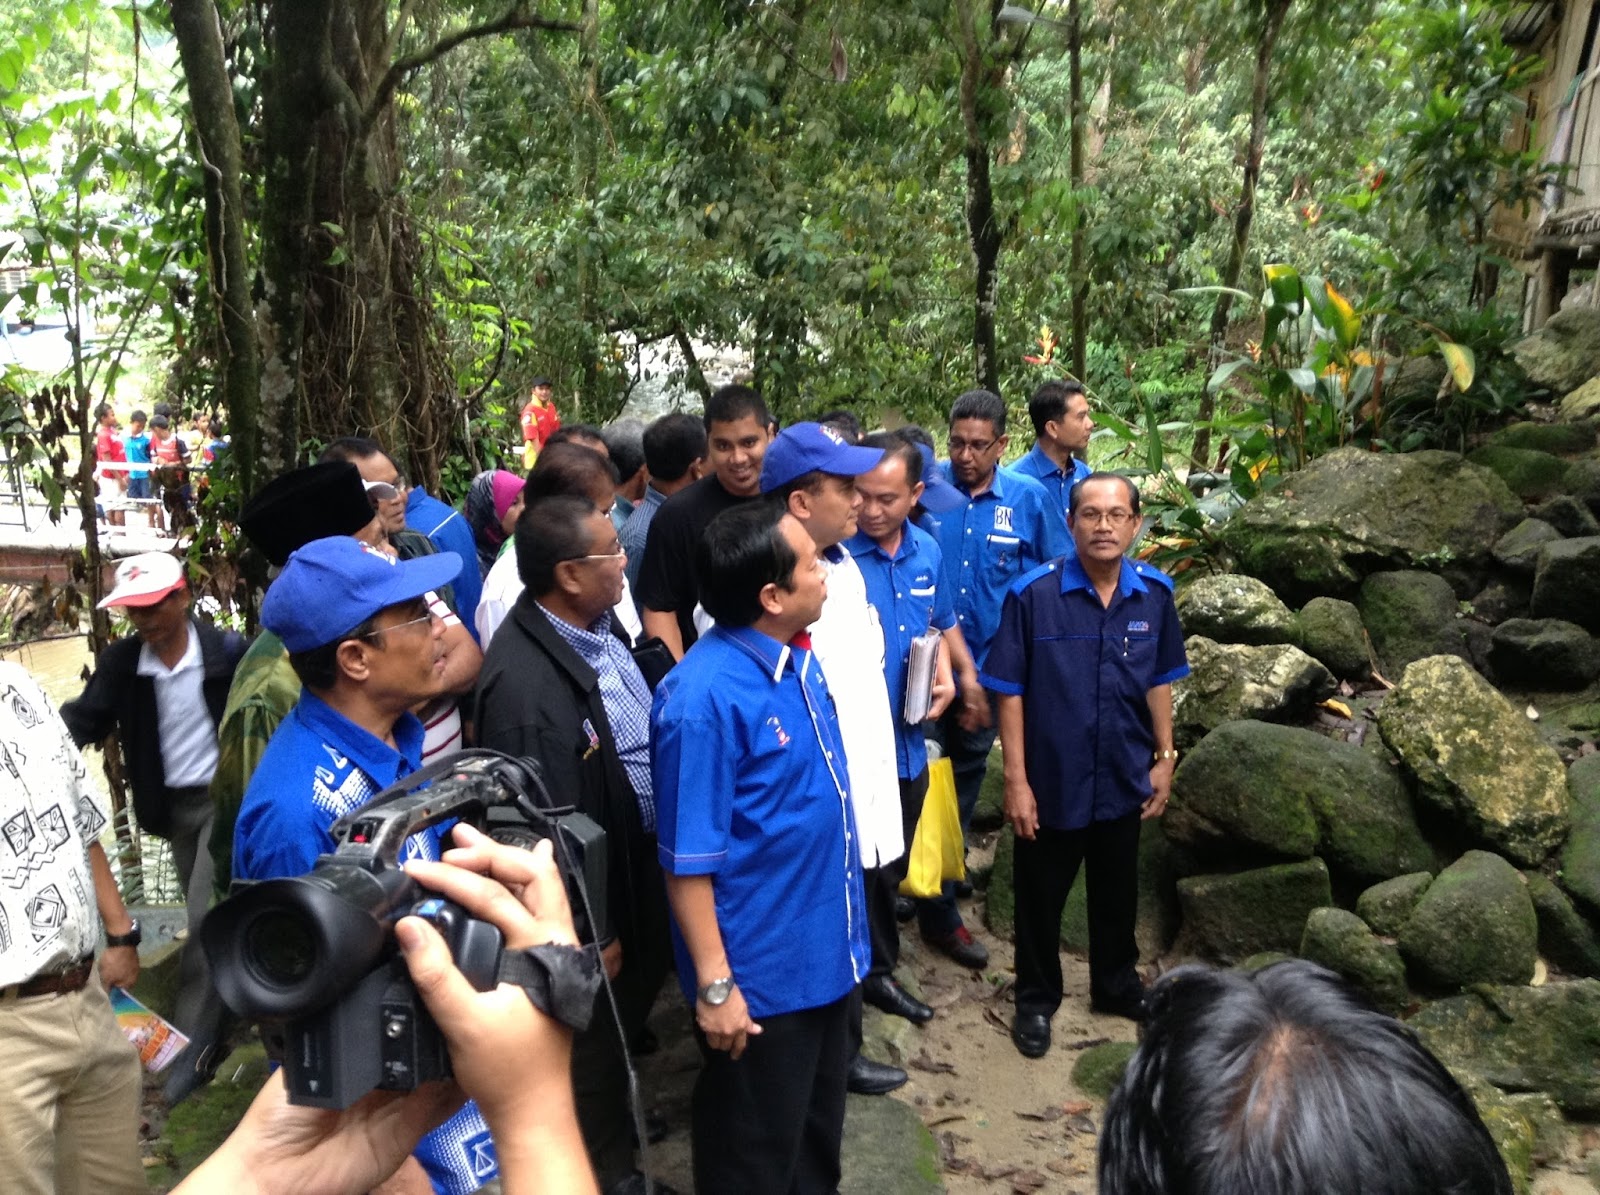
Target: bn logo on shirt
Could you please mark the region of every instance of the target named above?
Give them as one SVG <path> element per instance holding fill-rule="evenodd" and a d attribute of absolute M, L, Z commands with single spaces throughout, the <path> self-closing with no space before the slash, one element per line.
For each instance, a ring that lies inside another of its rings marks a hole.
<path fill-rule="evenodd" d="M 1013 509 L 1006 506 L 997 506 L 995 509 L 994 526 L 995 531 L 1013 532 Z"/>

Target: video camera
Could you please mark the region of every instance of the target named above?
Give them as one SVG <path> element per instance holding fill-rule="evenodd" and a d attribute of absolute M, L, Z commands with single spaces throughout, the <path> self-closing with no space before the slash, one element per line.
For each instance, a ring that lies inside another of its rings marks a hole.
<path fill-rule="evenodd" d="M 244 884 L 208 914 L 199 932 L 217 990 L 237 1015 L 262 1022 L 263 1038 L 283 1062 L 290 1103 L 342 1110 L 375 1088 L 402 1092 L 453 1073 L 444 1040 L 418 996 L 395 942 L 394 925 L 406 915 L 428 919 L 444 938 L 458 967 L 480 992 L 494 988 L 502 975 L 502 931 L 421 887 L 404 872 L 398 858 L 407 837 L 445 820 L 468 820 L 498 841 L 531 849 L 541 839 L 551 839 L 581 939 L 592 954 L 609 939 L 604 830 L 573 807 L 555 807 L 534 761 L 480 750 L 463 752 L 405 778 L 332 825 L 337 846 L 304 875 Z"/>

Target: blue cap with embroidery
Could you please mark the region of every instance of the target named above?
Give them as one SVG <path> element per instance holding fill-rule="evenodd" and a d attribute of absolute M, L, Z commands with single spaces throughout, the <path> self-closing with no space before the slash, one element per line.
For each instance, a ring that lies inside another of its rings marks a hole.
<path fill-rule="evenodd" d="M 968 498 L 947 480 L 943 469 L 936 459 L 934 452 L 929 446 L 918 443 L 923 462 L 922 482 L 925 488 L 919 501 L 924 508 L 934 514 L 945 513 L 959 508 L 966 504 Z"/>
<path fill-rule="evenodd" d="M 383 609 L 419 598 L 453 581 L 461 571 L 461 556 L 449 551 L 402 561 L 353 538 L 340 536 L 313 540 L 292 553 L 264 598 L 261 613 L 263 625 L 280 637 L 289 653 L 306 652 L 338 641 Z"/>
<path fill-rule="evenodd" d="M 760 486 L 763 493 L 771 492 L 808 473 L 816 471 L 842 476 L 857 476 L 875 469 L 885 455 L 881 449 L 861 447 L 850 443 L 835 429 L 813 422 L 800 422 L 786 428 L 768 445 L 763 461 Z"/>

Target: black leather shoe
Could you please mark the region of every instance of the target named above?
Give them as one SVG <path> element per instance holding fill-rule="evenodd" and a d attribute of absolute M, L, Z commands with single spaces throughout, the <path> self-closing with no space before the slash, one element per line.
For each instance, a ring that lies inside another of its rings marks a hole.
<path fill-rule="evenodd" d="M 1114 997 L 1091 999 L 1091 1011 L 1100 1014 L 1120 1017 L 1141 1023 L 1145 1018 L 1146 1010 L 1145 993 L 1142 987 Z"/>
<path fill-rule="evenodd" d="M 871 976 L 863 982 L 863 998 L 865 1002 L 891 1015 L 901 1017 L 915 1024 L 924 1024 L 933 1018 L 934 1009 L 913 997 L 891 976 Z"/>
<path fill-rule="evenodd" d="M 1051 1029 L 1049 1018 L 1039 1013 L 1019 1012 L 1015 1015 L 1011 1033 L 1012 1039 L 1019 1052 L 1026 1058 L 1039 1058 L 1046 1054 L 1051 1047 Z"/>
<path fill-rule="evenodd" d="M 868 1095 L 883 1095 L 900 1087 L 908 1081 L 908 1073 L 900 1068 L 875 1062 L 859 1054 L 851 1062 L 847 1082 L 847 1089 L 853 1093 Z"/>
<path fill-rule="evenodd" d="M 941 951 L 961 965 L 979 971 L 988 965 L 989 955 L 985 946 L 975 940 L 965 926 L 959 926 L 955 931 L 942 937 L 924 937 L 929 945 Z"/>
<path fill-rule="evenodd" d="M 624 1178 L 614 1183 L 606 1189 L 606 1195 L 645 1195 L 647 1188 L 644 1173 L 636 1170 Z M 676 1189 L 669 1186 L 658 1179 L 654 1181 L 654 1195 L 679 1195 Z"/>
<path fill-rule="evenodd" d="M 916 903 L 912 898 L 904 896 L 896 896 L 895 913 L 897 923 L 903 924 L 909 922 L 916 913 Z"/>

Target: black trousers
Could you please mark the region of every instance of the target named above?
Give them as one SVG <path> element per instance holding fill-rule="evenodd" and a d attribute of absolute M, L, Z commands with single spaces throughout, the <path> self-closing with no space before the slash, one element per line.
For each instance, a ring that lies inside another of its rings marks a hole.
<path fill-rule="evenodd" d="M 735 1062 L 726 1051 L 712 1050 L 696 1029 L 704 1064 L 694 1089 L 692 1107 L 693 1172 L 697 1195 L 832 1195 L 838 1189 L 846 1094 L 849 997 L 822 1007 L 756 1019 L 764 1032 L 749 1038 L 745 1053 Z"/>
<path fill-rule="evenodd" d="M 1137 866 L 1140 820 L 1138 811 L 1125 817 L 1069 831 L 1038 828 L 1035 840 L 1015 840 L 1015 958 L 1017 978 L 1015 996 L 1017 1011 L 1053 1015 L 1063 999 L 1063 984 L 1060 960 L 1060 924 L 1065 904 L 1081 863 L 1086 865 L 1092 1001 L 1115 1000 L 1132 992 L 1138 984 L 1135 932 L 1137 905 Z"/>
<path fill-rule="evenodd" d="M 899 926 L 894 912 L 900 884 L 905 878 L 908 870 L 911 845 L 928 787 L 928 772 L 925 767 L 919 776 L 899 783 L 905 849 L 899 858 L 880 867 L 864 869 L 866 911 L 871 950 L 869 976 L 890 976 L 898 963 L 900 949 Z"/>

